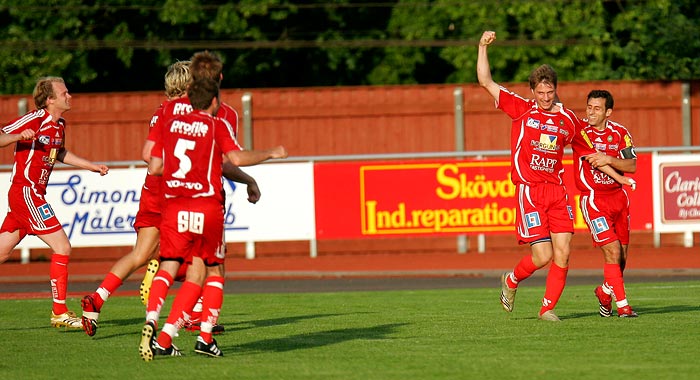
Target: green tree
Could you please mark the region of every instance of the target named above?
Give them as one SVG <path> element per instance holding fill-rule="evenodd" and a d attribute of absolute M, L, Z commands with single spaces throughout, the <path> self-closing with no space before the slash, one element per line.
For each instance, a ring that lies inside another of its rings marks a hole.
<path fill-rule="evenodd" d="M 524 81 L 534 66 L 547 62 L 556 68 L 562 81 L 579 80 L 634 79 L 692 80 L 700 78 L 700 9 L 693 0 L 398 0 L 389 2 L 346 0 L 159 0 L 135 2 L 128 0 L 0 0 L 0 68 L 4 75 L 0 93 L 29 93 L 39 75 L 60 75 L 66 79 L 72 92 L 94 92 L 161 89 L 163 72 L 172 61 L 188 59 L 197 50 L 209 49 L 219 52 L 225 60 L 224 86 L 229 88 L 340 85 L 440 83 L 475 83 L 476 44 L 483 30 L 496 30 L 499 39 L 489 54 L 496 82 Z"/>
<path fill-rule="evenodd" d="M 613 72 L 608 79 L 690 80 L 700 78 L 700 8 L 695 0 L 660 0 L 634 4 L 617 14 L 612 25 L 612 31 L 617 38 L 612 49 Z"/>

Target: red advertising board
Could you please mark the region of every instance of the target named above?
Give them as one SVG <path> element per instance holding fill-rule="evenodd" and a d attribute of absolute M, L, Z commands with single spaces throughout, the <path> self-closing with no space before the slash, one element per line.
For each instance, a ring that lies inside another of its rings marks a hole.
<path fill-rule="evenodd" d="M 659 168 L 661 179 L 661 184 L 660 188 L 661 192 L 661 223 L 698 223 L 700 220 L 700 163 L 696 162 L 670 162 L 660 164 Z"/>
<path fill-rule="evenodd" d="M 450 234 L 502 233 L 514 231 L 516 199 L 514 186 L 510 180 L 510 161 L 508 157 L 479 159 L 427 161 L 318 163 L 314 166 L 317 239 Z M 629 192 L 632 206 L 632 230 L 650 230 L 652 226 L 651 160 L 649 156 L 639 157 L 637 173 L 633 176 L 639 184 L 638 192 Z M 565 181 L 570 193 L 572 204 L 579 202 L 572 176 L 572 163 L 569 159 L 565 164 L 566 170 Z M 588 229 L 576 205 L 575 229 L 583 230 Z"/>

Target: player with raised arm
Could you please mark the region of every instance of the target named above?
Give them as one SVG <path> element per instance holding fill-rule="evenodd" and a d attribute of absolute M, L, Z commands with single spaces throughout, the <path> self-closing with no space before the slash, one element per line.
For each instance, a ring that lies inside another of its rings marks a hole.
<path fill-rule="evenodd" d="M 580 133 L 583 127 L 574 113 L 557 102 L 557 74 L 549 65 L 541 65 L 530 74 L 529 83 L 534 99 L 526 99 L 500 86 L 492 79 L 487 51 L 496 38 L 496 32 L 486 30 L 480 38 L 477 61 L 477 75 L 479 83 L 494 99 L 497 107 L 503 111 L 512 119 L 511 132 L 511 178 L 517 189 L 517 200 L 516 227 L 519 244 L 530 244 L 531 254 L 522 258 L 512 272 L 504 273 L 501 279 L 501 305 L 505 311 L 512 312 L 518 284 L 529 277 L 536 271 L 551 263 L 546 282 L 546 289 L 538 316 L 539 320 L 554 321 L 560 320 L 553 311 L 565 287 L 570 251 L 570 242 L 573 232 L 573 211 L 562 179 L 564 147 L 570 144 L 582 152 L 593 153 L 593 149 Z M 602 167 L 612 177 L 629 184 L 629 180 L 608 167 Z"/>

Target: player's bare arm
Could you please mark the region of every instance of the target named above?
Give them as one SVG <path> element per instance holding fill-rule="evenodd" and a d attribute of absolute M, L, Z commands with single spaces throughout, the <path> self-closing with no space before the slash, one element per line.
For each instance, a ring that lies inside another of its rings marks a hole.
<path fill-rule="evenodd" d="M 163 159 L 159 157 L 152 156 L 149 161 L 148 170 L 148 174 L 153 175 L 159 176 L 163 174 L 163 170 L 164 164 Z"/>
<path fill-rule="evenodd" d="M 636 188 L 636 183 L 633 179 L 620 174 L 609 165 L 605 165 L 597 168 L 597 169 L 606 174 L 617 182 L 625 186 L 630 186 L 634 192 Z"/>
<path fill-rule="evenodd" d="M 270 159 L 275 159 L 286 158 L 288 155 L 287 149 L 282 146 L 278 146 L 273 148 L 265 150 L 256 150 L 234 151 L 227 152 L 226 155 L 232 164 L 239 167 L 242 166 L 248 166 L 255 165 Z"/>
<path fill-rule="evenodd" d="M 491 73 L 487 50 L 489 45 L 495 41 L 496 37 L 496 33 L 493 31 L 485 31 L 481 36 L 478 49 L 477 68 L 477 77 L 480 85 L 489 92 L 494 99 L 498 102 L 500 90 L 499 85 L 493 81 Z"/>
<path fill-rule="evenodd" d="M 57 155 L 57 159 L 61 162 L 65 164 L 77 167 L 98 173 L 102 176 L 108 174 L 109 169 L 106 165 L 102 164 L 96 164 L 88 160 L 74 154 L 70 152 L 65 149 L 61 149 Z"/>
<path fill-rule="evenodd" d="M 593 168 L 598 168 L 606 165 L 610 165 L 615 169 L 624 173 L 636 173 L 636 158 L 620 158 L 608 155 L 602 152 L 598 151 L 597 152 L 584 156 L 586 160 L 590 163 Z"/>
<path fill-rule="evenodd" d="M 255 204 L 260 198 L 261 194 L 259 188 L 255 179 L 233 164 L 225 158 L 222 167 L 222 173 L 224 177 L 232 181 L 245 184 L 247 185 L 248 202 Z"/>
<path fill-rule="evenodd" d="M 13 134 L 7 134 L 3 132 L 0 132 L 0 147 L 5 147 L 19 141 L 26 140 L 32 140 L 35 135 L 35 131 L 30 129 L 24 129 L 21 133 Z"/>
<path fill-rule="evenodd" d="M 155 144 L 155 142 L 150 140 L 146 140 L 142 149 L 142 158 L 144 162 L 149 163 L 151 157 L 151 153 L 152 149 Z"/>

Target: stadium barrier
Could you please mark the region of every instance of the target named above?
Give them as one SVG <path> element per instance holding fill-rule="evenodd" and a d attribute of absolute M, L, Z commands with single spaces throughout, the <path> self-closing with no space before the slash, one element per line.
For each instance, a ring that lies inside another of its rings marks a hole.
<path fill-rule="evenodd" d="M 513 233 L 515 217 L 515 191 L 510 179 L 510 159 L 508 151 L 445 152 L 400 154 L 295 157 L 245 168 L 258 182 L 263 198 L 256 204 L 249 204 L 244 186 L 226 180 L 225 231 L 227 242 L 245 242 L 247 259 L 255 258 L 255 242 L 309 241 L 309 256 L 317 257 L 317 240 L 436 236 L 455 236 L 457 252 L 462 252 L 466 237 L 476 237 L 479 241 L 478 252 L 486 250 L 484 235 Z M 137 238 L 133 228 L 146 166 L 140 161 L 106 162 L 112 168 L 107 176 L 57 165 L 51 178 L 46 197 L 58 217 L 74 247 L 111 247 L 132 246 Z M 638 183 L 638 190 L 629 193 L 632 210 L 631 230 L 654 233 L 654 246 L 660 246 L 660 233 L 683 232 L 685 246 L 693 246 L 693 232 L 700 231 L 700 155 L 695 153 L 700 147 L 660 147 L 638 149 L 637 173 L 631 175 Z M 18 246 L 22 262 L 29 262 L 31 248 L 45 248 L 45 244 L 33 236 L 28 236 Z M 573 204 L 579 204 L 572 176 L 572 160 L 567 159 L 565 180 Z M 576 205 L 575 210 L 575 229 L 582 231 L 588 229 Z M 11 166 L 3 165 L 0 169 L 0 180 L 9 183 Z M 0 210 L 7 210 L 7 197 L 0 197 Z"/>

